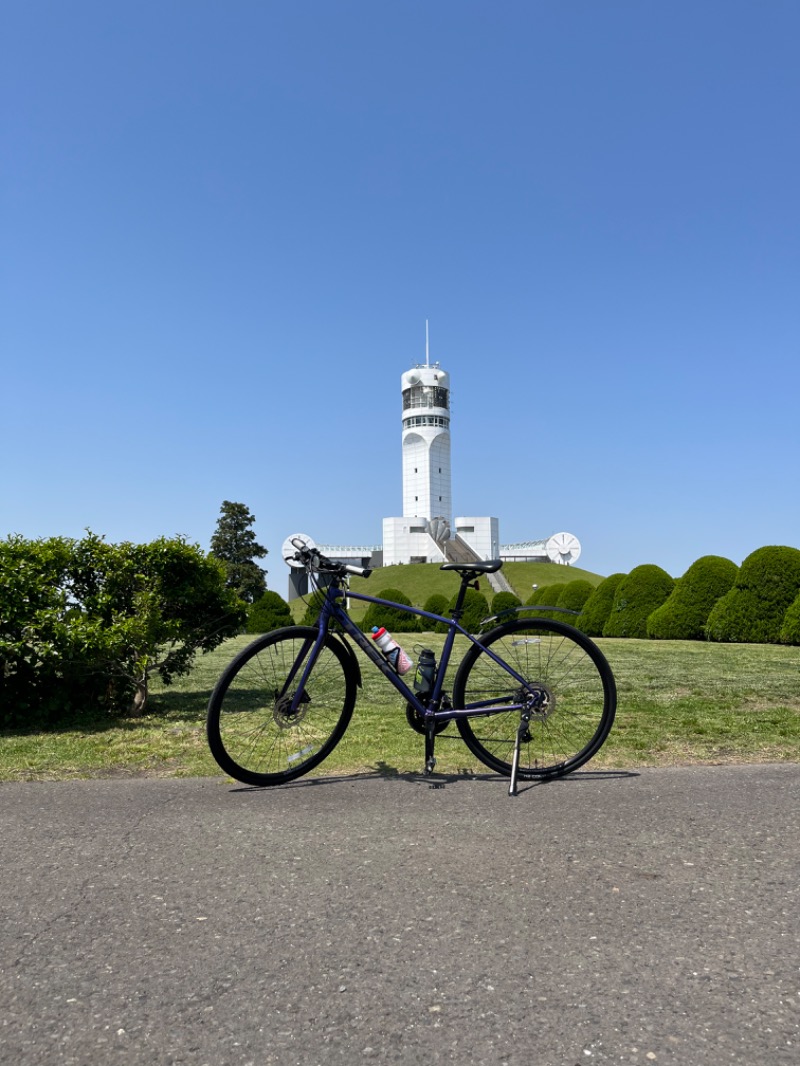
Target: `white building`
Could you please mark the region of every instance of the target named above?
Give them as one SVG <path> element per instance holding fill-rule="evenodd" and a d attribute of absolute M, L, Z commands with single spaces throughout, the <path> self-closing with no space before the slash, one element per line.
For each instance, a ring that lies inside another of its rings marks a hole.
<path fill-rule="evenodd" d="M 452 519 L 450 424 L 450 376 L 436 363 L 427 362 L 416 366 L 401 375 L 402 411 L 402 472 L 403 516 L 383 519 L 383 564 L 456 561 L 499 557 L 499 522 L 493 517 L 468 517 Z"/>

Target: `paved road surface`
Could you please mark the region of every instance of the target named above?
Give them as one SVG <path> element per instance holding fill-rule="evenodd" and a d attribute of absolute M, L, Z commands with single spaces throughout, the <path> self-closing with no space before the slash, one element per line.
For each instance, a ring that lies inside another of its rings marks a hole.
<path fill-rule="evenodd" d="M 800 1062 L 800 920 L 798 916 L 800 764 L 765 767 L 644 770 L 639 774 L 585 773 L 508 798 L 501 779 L 448 779 L 445 788 L 431 789 L 422 777 L 370 777 L 302 782 L 274 791 L 247 790 L 223 780 L 103 780 L 0 785 L 3 859 L 0 876 L 0 1061 L 15 1066 L 122 1063 L 227 1066 L 350 1063 L 471 1063 L 516 1066 L 590 1066 L 594 1063 L 771 1064 Z"/>

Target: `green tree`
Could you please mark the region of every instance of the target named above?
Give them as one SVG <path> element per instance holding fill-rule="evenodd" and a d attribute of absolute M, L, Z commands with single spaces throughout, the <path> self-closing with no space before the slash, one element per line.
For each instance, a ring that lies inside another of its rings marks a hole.
<path fill-rule="evenodd" d="M 326 589 L 316 589 L 305 599 L 306 609 L 301 620 L 301 625 L 306 626 L 313 626 L 317 624 L 326 596 Z"/>
<path fill-rule="evenodd" d="M 370 604 L 363 617 L 361 624 L 362 630 L 369 633 L 373 627 L 383 627 L 392 633 L 421 631 L 419 616 L 396 609 L 378 604 Z M 411 600 L 400 590 L 393 588 L 386 588 L 377 593 L 377 598 L 389 600 L 408 606 L 412 606 Z"/>
<path fill-rule="evenodd" d="M 703 556 L 694 562 L 676 584 L 668 599 L 647 618 L 647 635 L 654 639 L 687 640 L 705 640 L 705 628 L 708 617 L 715 603 L 730 590 L 736 578 L 738 567 L 730 560 L 717 556 Z"/>
<path fill-rule="evenodd" d="M 489 606 L 485 595 L 479 591 L 468 587 L 463 604 L 463 613 L 459 621 L 460 625 L 470 633 L 478 632 L 481 623 L 489 614 Z M 454 610 L 457 594 L 451 598 L 448 610 L 448 615 Z"/>
<path fill-rule="evenodd" d="M 715 641 L 742 643 L 779 643 L 785 615 L 800 591 L 800 549 L 784 546 L 765 546 L 753 552 L 742 563 L 733 586 L 714 606 L 709 615 L 706 630 L 708 638 Z"/>
<path fill-rule="evenodd" d="M 603 636 L 612 637 L 645 638 L 647 634 L 647 619 L 653 611 L 664 603 L 674 587 L 674 579 L 661 568 L 652 564 L 644 564 L 635 568 L 621 581 L 616 590 L 612 607 L 603 630 Z"/>
<path fill-rule="evenodd" d="M 245 619 L 241 603 L 226 586 L 220 562 L 183 540 L 162 538 L 149 544 L 111 544 L 91 533 L 78 542 L 60 538 L 33 542 L 15 538 L 0 543 L 0 682 L 0 700 L 6 724 L 24 721 L 55 721 L 72 711 L 100 710 L 141 714 L 146 705 L 150 678 L 156 672 L 166 684 L 190 670 L 197 653 L 211 650 L 240 629 Z"/>
<path fill-rule="evenodd" d="M 594 590 L 594 586 L 586 579 L 576 579 L 562 586 L 557 602 L 557 606 L 574 611 L 579 612 L 583 609 L 584 605 Z"/>
<path fill-rule="evenodd" d="M 616 589 L 625 577 L 624 573 L 619 572 L 611 575 L 606 578 L 597 586 L 584 604 L 581 614 L 575 621 L 575 626 L 590 636 L 602 636 L 604 627 L 607 621 L 613 605 Z"/>
<path fill-rule="evenodd" d="M 247 613 L 247 633 L 266 633 L 278 628 L 292 625 L 293 619 L 291 611 L 285 600 L 276 592 L 268 590 L 249 607 Z"/>
<path fill-rule="evenodd" d="M 432 593 L 422 605 L 422 610 L 430 612 L 430 614 L 437 614 L 447 618 L 447 606 L 448 600 L 444 593 Z M 445 633 L 447 628 L 440 620 L 433 623 L 426 618 L 419 618 L 419 624 L 423 631 L 433 631 Z"/>
<path fill-rule="evenodd" d="M 781 643 L 794 645 L 800 645 L 800 591 L 796 598 L 786 611 L 780 633 L 780 639 Z"/>
<path fill-rule="evenodd" d="M 517 595 L 513 593 L 505 591 L 500 591 L 493 596 L 490 609 L 492 615 L 498 615 L 505 611 L 512 612 L 514 608 L 521 606 L 521 601 Z M 517 617 L 516 613 L 511 613 L 509 617 Z"/>
<path fill-rule="evenodd" d="M 261 597 L 266 590 L 265 571 L 254 561 L 268 555 L 267 549 L 257 543 L 252 527 L 256 519 L 244 504 L 224 500 L 215 531 L 210 542 L 211 553 L 224 563 L 226 574 L 226 585 L 235 591 L 238 597 L 248 603 L 252 603 Z"/>
<path fill-rule="evenodd" d="M 423 605 L 423 610 L 440 616 L 447 617 L 448 613 L 448 599 L 446 595 L 439 593 L 435 593 L 430 595 Z M 420 625 L 423 631 L 427 631 L 446 632 L 447 628 L 443 623 L 432 623 L 426 619 L 420 618 Z"/>

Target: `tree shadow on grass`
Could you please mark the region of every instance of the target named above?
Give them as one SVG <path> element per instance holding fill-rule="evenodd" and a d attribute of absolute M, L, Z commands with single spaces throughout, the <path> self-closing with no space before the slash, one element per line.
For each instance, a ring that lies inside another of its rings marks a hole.
<path fill-rule="evenodd" d="M 200 724 L 204 722 L 209 695 L 209 691 L 168 691 L 149 698 L 144 714 L 140 716 L 95 711 L 73 712 L 67 714 L 55 722 L 32 721 L 29 725 L 0 729 L 0 737 L 22 737 L 40 734 L 55 735 L 78 732 L 88 734 L 94 734 L 115 730 L 126 730 L 132 732 L 159 723 L 165 726 L 186 723 Z"/>

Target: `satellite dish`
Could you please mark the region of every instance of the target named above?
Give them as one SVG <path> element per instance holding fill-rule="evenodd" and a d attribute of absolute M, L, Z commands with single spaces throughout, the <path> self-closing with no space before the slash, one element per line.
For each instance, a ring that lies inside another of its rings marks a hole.
<path fill-rule="evenodd" d="M 413 386 L 419 384 L 421 380 L 421 375 L 416 372 L 412 372 L 407 375 L 407 380 L 409 384 Z"/>
<path fill-rule="evenodd" d="M 295 533 L 287 537 L 283 543 L 281 551 L 282 557 L 290 568 L 303 568 L 304 564 L 294 558 L 299 546 L 312 550 L 316 549 L 316 544 L 310 536 L 300 533 Z"/>
<path fill-rule="evenodd" d="M 555 563 L 569 565 L 575 563 L 581 554 L 581 546 L 577 536 L 567 532 L 560 532 L 549 537 L 545 544 L 545 550 L 550 560 Z"/>

